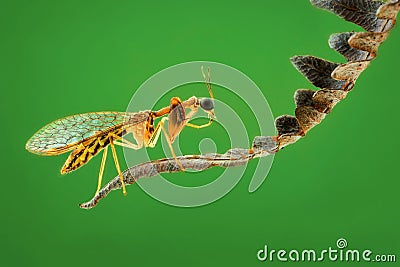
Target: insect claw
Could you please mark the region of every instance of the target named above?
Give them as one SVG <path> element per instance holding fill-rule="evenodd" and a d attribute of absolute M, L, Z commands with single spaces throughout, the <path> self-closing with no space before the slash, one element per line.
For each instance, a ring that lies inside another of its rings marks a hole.
<path fill-rule="evenodd" d="M 207 116 L 211 119 L 209 120 L 217 120 L 217 118 L 213 111 L 210 111 L 210 114 Z"/>

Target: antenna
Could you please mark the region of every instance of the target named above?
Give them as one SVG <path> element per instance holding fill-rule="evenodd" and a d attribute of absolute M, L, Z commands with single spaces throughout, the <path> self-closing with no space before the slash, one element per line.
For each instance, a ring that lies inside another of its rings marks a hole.
<path fill-rule="evenodd" d="M 210 76 L 210 69 L 209 67 L 207 68 L 208 76 L 207 78 L 204 71 L 204 67 L 202 65 L 201 67 L 201 71 L 205 82 L 209 92 L 211 98 L 214 99 L 214 97 L 212 91 L 212 86 Z"/>

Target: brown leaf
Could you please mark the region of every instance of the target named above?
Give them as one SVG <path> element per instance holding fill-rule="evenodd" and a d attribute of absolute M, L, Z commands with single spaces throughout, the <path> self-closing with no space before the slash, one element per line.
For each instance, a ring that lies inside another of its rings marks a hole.
<path fill-rule="evenodd" d="M 381 19 L 387 19 L 396 20 L 396 18 L 400 8 L 400 1 L 392 1 L 392 3 L 388 3 L 383 5 L 378 9 L 377 13 L 377 17 Z"/>
<path fill-rule="evenodd" d="M 316 91 L 305 89 L 298 89 L 295 93 L 295 99 L 296 107 L 311 107 L 320 112 L 325 114 L 329 113 L 332 109 L 338 102 L 346 97 L 347 91 L 340 90 L 336 90 L 324 89 Z"/>
<path fill-rule="evenodd" d="M 346 91 L 338 90 L 334 90 L 324 89 L 316 92 L 313 97 L 313 101 L 315 102 L 315 108 L 319 111 L 325 113 L 330 113 L 330 112 L 337 103 L 342 100 L 347 96 L 347 92 Z"/>
<path fill-rule="evenodd" d="M 296 117 L 298 120 L 304 134 L 305 134 L 312 128 L 320 123 L 324 118 L 326 114 L 321 112 L 320 112 L 313 107 L 309 106 L 304 106 L 302 107 L 297 107 L 295 111 Z"/>
<path fill-rule="evenodd" d="M 354 48 L 349 45 L 348 41 L 351 37 L 351 36 L 355 34 L 354 32 L 346 32 L 342 33 L 337 33 L 330 36 L 329 42 L 329 46 L 344 56 L 347 60 L 348 61 L 356 61 L 363 60 L 372 59 L 368 52 L 360 50 Z"/>
<path fill-rule="evenodd" d="M 283 135 L 278 137 L 279 146 L 279 150 L 282 149 L 287 146 L 296 142 L 300 139 L 302 138 L 302 136 L 294 135 Z"/>
<path fill-rule="evenodd" d="M 253 139 L 252 148 L 253 152 L 256 153 L 263 153 L 272 154 L 278 151 L 278 143 L 276 137 L 268 136 L 257 136 Z"/>
<path fill-rule="evenodd" d="M 296 117 L 288 115 L 283 115 L 278 117 L 277 117 L 275 121 L 275 126 L 278 132 L 278 136 L 283 135 L 298 135 L 301 130 L 301 128 L 299 123 Z"/>
<path fill-rule="evenodd" d="M 313 102 L 313 97 L 315 93 L 315 91 L 314 90 L 304 89 L 297 89 L 295 93 L 294 98 L 296 106 L 296 107 L 307 106 L 314 106 L 315 104 L 314 100 Z"/>
<path fill-rule="evenodd" d="M 345 86 L 344 89 L 350 90 L 361 73 L 363 71 L 367 68 L 370 63 L 370 61 L 362 61 L 358 62 L 352 62 L 338 66 L 332 73 L 332 77 L 335 79 L 340 80 L 347 81 L 347 85 L 348 84 L 352 83 L 352 86 Z"/>
<path fill-rule="evenodd" d="M 311 0 L 311 3 L 316 6 L 327 10 L 332 12 L 348 21 L 352 22 L 362 27 L 366 30 L 372 32 L 377 32 L 386 31 L 392 28 L 393 22 L 385 19 L 381 19 L 377 17 L 377 11 L 383 4 L 383 2 L 370 0 Z"/>
<path fill-rule="evenodd" d="M 381 43 L 385 41 L 388 35 L 388 33 L 380 33 L 362 32 L 358 32 L 351 36 L 348 41 L 350 46 L 356 49 L 363 50 L 368 52 L 375 57 L 379 47 Z"/>
<path fill-rule="evenodd" d="M 338 89 L 339 90 L 345 86 L 346 82 L 336 80 L 331 77 L 331 74 L 340 64 L 327 61 L 323 59 L 312 56 L 296 56 L 291 59 L 292 64 L 314 85 L 320 88 Z"/>

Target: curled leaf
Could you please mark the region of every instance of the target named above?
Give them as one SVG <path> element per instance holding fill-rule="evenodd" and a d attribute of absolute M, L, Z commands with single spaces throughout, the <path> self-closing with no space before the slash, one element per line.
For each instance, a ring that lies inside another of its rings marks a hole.
<path fill-rule="evenodd" d="M 326 114 L 318 111 L 314 107 L 310 106 L 304 106 L 300 107 L 297 107 L 295 111 L 296 117 L 298 120 L 304 134 L 305 134 L 312 128 L 317 125 L 324 119 Z"/>
<path fill-rule="evenodd" d="M 277 138 L 269 136 L 256 136 L 253 141 L 252 146 L 252 148 L 253 152 L 257 154 L 260 153 L 267 155 L 277 152 L 279 144 L 278 143 Z"/>
<path fill-rule="evenodd" d="M 279 145 L 278 149 L 281 149 L 286 146 L 294 143 L 300 139 L 303 135 L 300 124 L 296 117 L 288 115 L 283 115 L 276 118 L 275 122 L 275 126 L 278 132 L 278 139 Z"/>
<path fill-rule="evenodd" d="M 302 138 L 302 136 L 296 135 L 283 135 L 278 137 L 279 146 L 279 150 L 298 141 L 298 140 Z"/>
<path fill-rule="evenodd" d="M 379 32 L 386 31 L 392 28 L 393 24 L 393 21 L 385 19 L 381 19 L 377 17 L 377 12 L 379 8 L 383 5 L 383 2 L 371 0 L 311 0 L 312 4 L 320 8 L 325 9 L 332 12 L 348 21 L 352 22 L 362 27 L 366 30 L 372 32 Z"/>
<path fill-rule="evenodd" d="M 382 33 L 360 32 L 356 33 L 349 38 L 348 42 L 350 46 L 356 49 L 363 50 L 368 52 L 374 57 L 375 57 L 379 47 L 381 43 L 385 41 L 388 35 L 388 32 Z"/>
<path fill-rule="evenodd" d="M 326 114 L 330 112 L 335 105 L 346 97 L 347 91 L 340 90 L 336 90 L 324 89 L 316 91 L 305 89 L 300 89 L 295 92 L 295 99 L 296 107 L 307 107 L 305 106 L 311 107 L 319 112 Z M 297 117 L 299 121 L 301 120 Z"/>
<path fill-rule="evenodd" d="M 346 86 L 342 88 L 346 90 L 351 90 L 353 87 L 355 82 L 361 73 L 363 71 L 367 68 L 370 63 L 370 61 L 360 61 L 358 62 L 352 62 L 338 66 L 332 73 L 332 77 L 335 79 L 340 80 L 347 81 L 347 82 Z"/>
<path fill-rule="evenodd" d="M 350 46 L 348 42 L 351 37 L 356 33 L 353 32 L 346 32 L 342 33 L 337 33 L 330 36 L 329 42 L 329 46 L 341 54 L 345 57 L 347 61 L 356 61 L 363 60 L 372 59 L 371 54 L 370 56 L 368 52 L 356 49 L 356 48 Z"/>
<path fill-rule="evenodd" d="M 400 1 L 396 0 L 398 1 L 394 1 L 385 4 L 380 7 L 377 12 L 377 17 L 381 19 L 385 19 L 396 20 L 397 15 L 400 9 Z"/>
<path fill-rule="evenodd" d="M 296 107 L 309 106 L 314 106 L 315 104 L 314 100 L 313 102 L 313 97 L 315 93 L 315 91 L 314 90 L 304 89 L 297 89 L 294 96 L 294 102 L 295 100 Z"/>
<path fill-rule="evenodd" d="M 277 117 L 275 121 L 275 126 L 278 132 L 278 136 L 283 135 L 294 135 L 298 134 L 301 130 L 301 128 L 297 118 L 289 115 L 283 115 L 278 117 Z"/>
<path fill-rule="evenodd" d="M 312 84 L 320 88 L 338 89 L 339 90 L 343 88 L 346 84 L 346 82 L 336 80 L 331 77 L 331 74 L 340 64 L 327 61 L 323 59 L 312 56 L 296 56 L 291 58 L 291 62 Z"/>
<path fill-rule="evenodd" d="M 316 92 L 313 97 L 313 100 L 315 104 L 315 108 L 319 111 L 325 113 L 330 113 L 334 106 L 342 100 L 347 96 L 347 92 L 346 91 L 338 90 L 334 90 L 324 89 Z"/>

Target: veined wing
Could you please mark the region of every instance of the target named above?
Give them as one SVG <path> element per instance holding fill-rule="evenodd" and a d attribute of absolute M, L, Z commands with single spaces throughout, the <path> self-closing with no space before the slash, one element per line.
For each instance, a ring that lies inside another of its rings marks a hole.
<path fill-rule="evenodd" d="M 124 126 L 125 124 L 133 126 L 134 125 L 146 121 L 149 115 L 149 112 L 132 113 L 118 112 L 93 112 L 73 115 L 59 119 L 48 124 L 35 133 L 28 141 L 25 148 L 32 153 L 43 155 L 56 155 L 64 153 L 74 149 L 78 145 L 87 139 L 91 138 L 111 128 Z"/>

